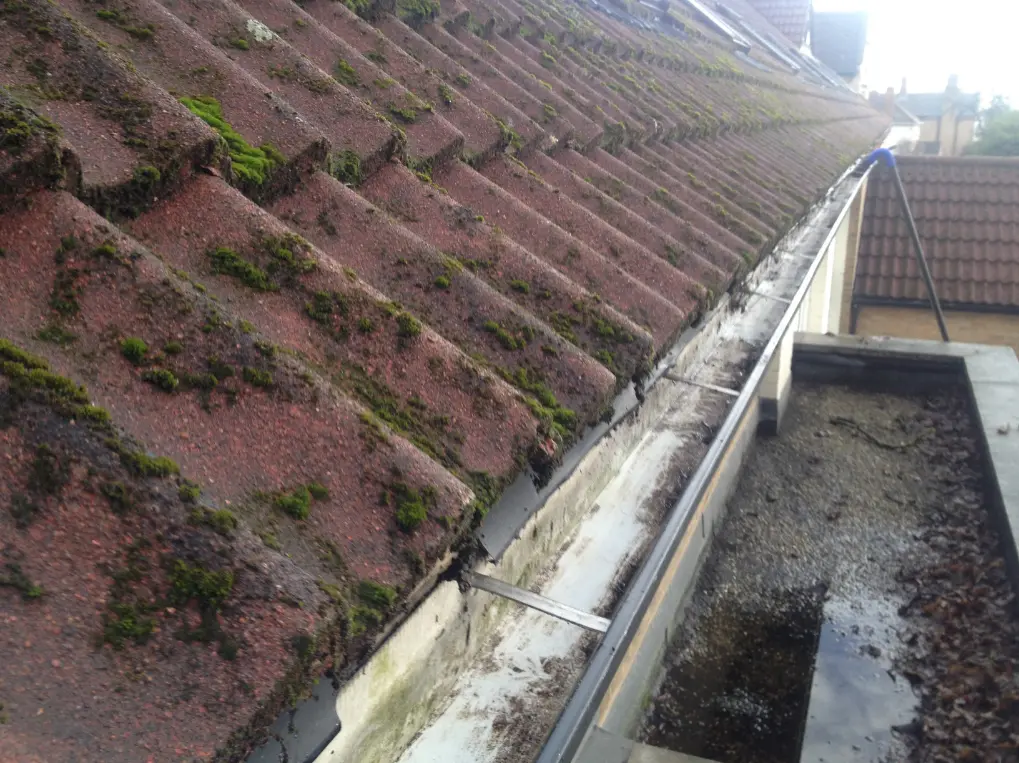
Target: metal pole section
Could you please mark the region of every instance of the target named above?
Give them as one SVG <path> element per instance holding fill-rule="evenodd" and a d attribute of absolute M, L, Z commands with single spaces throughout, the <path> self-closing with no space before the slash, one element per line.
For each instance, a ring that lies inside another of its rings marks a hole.
<path fill-rule="evenodd" d="M 472 587 L 507 598 L 562 620 L 586 629 L 605 634 L 610 623 L 609 619 L 585 612 L 532 592 L 479 573 L 467 571 L 462 574 L 462 580 Z"/>
<path fill-rule="evenodd" d="M 897 167 L 894 155 L 887 149 L 882 148 L 874 151 L 865 161 L 865 165 L 869 166 L 879 159 L 883 159 L 886 166 L 892 173 L 896 190 L 907 224 L 913 244 L 918 266 L 924 279 L 928 293 L 931 306 L 936 318 L 942 339 L 946 342 L 950 340 L 940 302 L 937 296 L 933 280 L 923 250 L 921 241 L 908 202 Z"/>
<path fill-rule="evenodd" d="M 913 243 L 918 265 L 925 282 L 931 306 L 935 314 L 941 336 L 944 342 L 950 341 L 942 309 L 935 290 L 935 286 L 924 254 L 920 238 L 908 202 L 897 166 L 893 163 L 890 167 L 896 189 Z"/>

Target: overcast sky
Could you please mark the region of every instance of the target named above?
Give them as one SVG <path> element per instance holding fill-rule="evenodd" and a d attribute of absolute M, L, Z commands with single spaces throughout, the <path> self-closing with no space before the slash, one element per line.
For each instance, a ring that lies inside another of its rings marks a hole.
<path fill-rule="evenodd" d="M 868 44 L 863 63 L 862 84 L 869 90 L 884 91 L 889 85 L 899 89 L 902 77 L 906 77 L 908 90 L 914 92 L 944 91 L 950 73 L 958 74 L 960 88 L 967 92 L 979 91 L 985 104 L 994 95 L 1006 95 L 1013 107 L 1019 107 L 1019 3 L 1013 0 L 813 0 L 816 11 L 864 10 L 869 13 Z"/>

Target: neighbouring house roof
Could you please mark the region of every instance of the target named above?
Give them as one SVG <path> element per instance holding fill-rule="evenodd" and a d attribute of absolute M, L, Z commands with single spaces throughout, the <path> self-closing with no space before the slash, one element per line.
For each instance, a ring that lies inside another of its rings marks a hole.
<path fill-rule="evenodd" d="M 946 92 L 939 93 L 918 93 L 900 94 L 896 96 L 896 103 L 921 120 L 938 119 L 950 108 L 954 108 L 958 116 L 976 118 L 978 114 L 980 99 L 979 93 L 957 93 L 953 95 Z"/>
<path fill-rule="evenodd" d="M 894 110 L 893 123 L 897 125 L 916 125 L 921 124 L 921 120 L 917 117 L 901 104 L 895 102 Z"/>
<path fill-rule="evenodd" d="M 953 158 L 904 156 L 896 160 L 940 299 L 946 303 L 1015 309 L 1019 302 L 1019 159 L 985 157 Z M 907 228 L 890 176 L 881 168 L 873 172 L 868 187 L 854 291 L 854 298 L 911 301 L 927 299 L 927 292 L 919 274 Z"/>
<path fill-rule="evenodd" d="M 876 109 L 890 115 L 894 125 L 902 126 L 903 125 L 912 126 L 921 124 L 921 120 L 904 107 L 892 89 L 885 93 L 874 91 L 870 92 L 868 99 L 872 106 Z"/>
<path fill-rule="evenodd" d="M 814 12 L 811 23 L 811 49 L 814 55 L 841 76 L 854 77 L 859 73 L 865 51 L 867 32 L 867 14 L 863 12 Z"/>
<path fill-rule="evenodd" d="M 750 4 L 754 7 L 791 42 L 797 47 L 803 45 L 806 40 L 810 24 L 812 5 L 812 0 L 749 0 Z"/>
<path fill-rule="evenodd" d="M 678 6 L 670 24 L 558 1 L 468 0 L 462 4 L 352 2 L 265 0 L 127 0 L 113 7 L 80 0 L 7 2 L 0 48 L 10 52 L 0 73 L 0 501 L 0 714 L 0 761 L 241 760 L 260 731 L 325 667 L 350 670 L 428 570 L 461 542 L 507 484 L 526 468 L 541 473 L 665 350 L 777 241 L 855 158 L 874 145 L 889 121 L 853 95 L 792 74 L 765 50 L 737 58 L 730 43 Z"/>

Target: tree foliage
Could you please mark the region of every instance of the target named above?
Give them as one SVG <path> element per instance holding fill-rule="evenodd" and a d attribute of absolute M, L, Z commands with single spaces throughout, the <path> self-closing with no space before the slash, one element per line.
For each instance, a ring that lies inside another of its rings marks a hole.
<path fill-rule="evenodd" d="M 979 137 L 969 148 L 968 154 L 988 156 L 1019 156 L 1019 111 L 1012 110 L 1007 101 L 1002 96 L 995 96 L 988 107 L 981 112 Z"/>

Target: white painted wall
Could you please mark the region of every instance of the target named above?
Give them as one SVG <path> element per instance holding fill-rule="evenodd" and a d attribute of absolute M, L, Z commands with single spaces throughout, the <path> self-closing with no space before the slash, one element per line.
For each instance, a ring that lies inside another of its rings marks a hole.
<path fill-rule="evenodd" d="M 856 259 L 851 249 L 854 241 L 858 243 L 858 236 L 853 236 L 851 231 L 859 229 L 863 213 L 865 188 L 860 189 L 857 199 L 840 222 L 833 238 L 824 252 L 823 257 L 806 294 L 778 350 L 773 357 L 761 386 L 759 396 L 763 399 L 777 400 L 788 392 L 793 350 L 793 336 L 795 332 L 807 332 L 816 334 L 839 333 L 844 306 L 849 304 L 853 284 Z"/>

